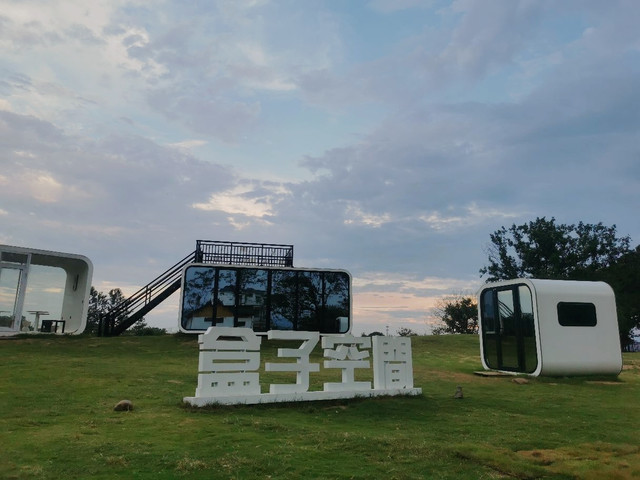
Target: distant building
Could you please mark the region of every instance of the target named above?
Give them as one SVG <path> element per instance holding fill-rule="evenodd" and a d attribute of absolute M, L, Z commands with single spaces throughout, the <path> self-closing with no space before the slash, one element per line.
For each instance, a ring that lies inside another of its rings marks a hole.
<path fill-rule="evenodd" d="M 85 330 L 93 270 L 92 261 L 81 255 L 5 245 L 0 245 L 0 335 L 13 335 L 21 333 L 37 333 L 80 334 Z M 49 311 L 48 305 L 39 305 L 50 291 L 59 292 L 61 306 L 58 311 Z M 50 285 L 46 280 L 44 285 L 36 285 L 33 280 L 34 274 L 38 269 L 43 270 L 49 269 L 55 274 L 44 277 L 52 279 Z"/>

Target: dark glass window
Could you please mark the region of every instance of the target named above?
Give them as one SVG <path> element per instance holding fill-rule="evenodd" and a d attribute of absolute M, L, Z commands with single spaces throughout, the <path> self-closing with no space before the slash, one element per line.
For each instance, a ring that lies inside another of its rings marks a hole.
<path fill-rule="evenodd" d="M 267 309 L 268 271 L 260 269 L 244 269 L 238 271 L 239 296 L 238 303 L 238 326 L 243 327 L 251 327 L 256 331 L 267 332 Z"/>
<path fill-rule="evenodd" d="M 487 289 L 482 292 L 480 301 L 482 316 L 481 323 L 482 327 L 481 332 L 483 340 L 483 353 L 486 365 L 492 369 L 531 373 L 535 371 L 538 364 L 534 320 L 533 298 L 530 289 L 525 285 L 511 285 L 509 286 Z"/>
<path fill-rule="evenodd" d="M 277 270 L 272 272 L 272 289 L 270 293 L 271 307 L 270 328 L 276 330 L 297 330 L 298 308 L 298 285 L 297 278 L 298 272 L 289 270 Z"/>
<path fill-rule="evenodd" d="M 349 277 L 343 272 L 324 272 L 324 292 L 323 296 L 325 300 L 325 312 L 323 322 L 320 331 L 330 333 L 345 333 L 349 330 L 350 304 Z"/>
<path fill-rule="evenodd" d="M 298 279 L 298 320 L 297 329 L 307 331 L 319 331 L 324 312 L 323 283 L 322 272 L 300 272 Z"/>
<path fill-rule="evenodd" d="M 231 269 L 219 269 L 216 288 L 214 291 L 214 326 L 217 325 L 229 327 L 237 326 L 236 321 L 237 316 L 236 303 L 236 282 L 237 278 L 236 271 Z"/>
<path fill-rule="evenodd" d="M 206 267 L 189 267 L 185 273 L 183 283 L 182 310 L 181 319 L 183 328 L 189 330 L 205 330 L 214 324 L 213 295 L 216 270 Z"/>
<path fill-rule="evenodd" d="M 261 332 L 272 330 L 292 330 L 319 331 L 323 333 L 347 333 L 350 328 L 350 275 L 343 271 L 264 268 L 195 265 L 186 267 L 183 284 L 181 321 L 183 330 L 202 331 L 213 325 L 247 327 Z"/>
<path fill-rule="evenodd" d="M 597 321 L 595 305 L 591 303 L 567 302 L 559 302 L 557 308 L 558 318 L 560 325 L 571 327 L 591 327 L 596 325 Z"/>

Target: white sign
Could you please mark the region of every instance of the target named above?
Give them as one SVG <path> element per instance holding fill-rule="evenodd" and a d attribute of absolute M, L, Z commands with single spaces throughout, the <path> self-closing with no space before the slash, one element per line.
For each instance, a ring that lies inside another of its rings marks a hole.
<path fill-rule="evenodd" d="M 250 328 L 210 327 L 206 333 L 199 336 L 200 350 L 198 384 L 195 397 L 184 397 L 185 402 L 199 407 L 211 404 L 250 404 L 340 399 L 346 398 L 402 395 L 419 395 L 423 390 L 413 387 L 411 344 L 409 337 L 355 337 L 350 334 L 323 336 L 321 345 L 324 350 L 324 369 L 341 369 L 342 381 L 324 383 L 321 391 L 310 391 L 310 375 L 320 371 L 320 363 L 310 363 L 310 355 L 320 339 L 318 332 L 276 330 L 267 332 L 267 339 L 287 340 L 298 342 L 298 348 L 278 348 L 278 358 L 291 358 L 292 362 L 265 362 L 264 370 L 270 372 L 296 372 L 296 383 L 284 384 L 270 384 L 268 393 L 261 393 L 259 378 L 261 338 Z M 355 381 L 355 371 L 359 369 L 370 369 L 373 361 L 373 389 L 370 382 Z M 370 357 L 371 347 L 374 355 Z"/>

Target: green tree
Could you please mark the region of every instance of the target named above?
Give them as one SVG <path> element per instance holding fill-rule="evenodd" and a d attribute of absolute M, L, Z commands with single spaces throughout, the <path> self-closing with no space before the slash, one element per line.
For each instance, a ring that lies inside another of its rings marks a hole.
<path fill-rule="evenodd" d="M 519 226 L 513 225 L 508 229 L 503 227 L 490 235 L 491 243 L 488 249 L 489 265 L 480 269 L 481 275 L 488 275 L 488 281 L 519 278 L 566 279 L 607 282 L 615 291 L 620 338 L 623 346 L 630 341 L 631 330 L 640 326 L 640 246 L 632 251 L 629 236 L 618 237 L 615 225 L 608 227 L 601 224 L 585 224 L 581 222 L 576 225 L 556 224 L 554 217 L 549 220 L 543 217 Z"/>
<path fill-rule="evenodd" d="M 432 311 L 433 315 L 443 324 L 433 329 L 433 333 L 437 335 L 446 333 L 457 334 L 476 334 L 478 331 L 478 314 L 477 303 L 474 297 L 462 295 L 454 295 L 443 299 L 438 302 Z"/>
<path fill-rule="evenodd" d="M 396 333 L 398 336 L 405 337 L 417 336 L 418 334 L 411 329 L 407 327 L 402 327 L 398 329 Z"/>
<path fill-rule="evenodd" d="M 585 224 L 581 222 L 575 225 L 556 224 L 555 218 L 547 219 L 543 217 L 522 225 L 513 225 L 508 229 L 503 227 L 490 235 L 491 243 L 488 248 L 489 265 L 480 269 L 481 275 L 488 275 L 488 281 L 526 277 L 545 279 L 572 279 L 578 271 L 581 275 L 594 272 L 610 266 L 624 255 L 630 252 L 630 237 L 617 237 L 615 225 L 608 227 L 601 224 Z"/>
<path fill-rule="evenodd" d="M 97 290 L 92 286 L 90 290 L 90 294 L 87 318 L 87 323 L 85 331 L 89 333 L 97 333 L 100 317 L 108 312 L 112 308 L 122 302 L 125 298 L 122 292 L 119 288 L 112 289 L 106 294 Z M 117 321 L 119 321 L 126 316 L 127 312 L 124 312 Z"/>
<path fill-rule="evenodd" d="M 635 329 L 640 329 L 640 245 L 634 250 L 624 255 L 613 264 L 592 274 L 576 272 L 576 279 L 604 281 L 612 287 L 616 295 L 616 303 L 621 342 L 623 347 L 631 343 L 631 332 Z"/>

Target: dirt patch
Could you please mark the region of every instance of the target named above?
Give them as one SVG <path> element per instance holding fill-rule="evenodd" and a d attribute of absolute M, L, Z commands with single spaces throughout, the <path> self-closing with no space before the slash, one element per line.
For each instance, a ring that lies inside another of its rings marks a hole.
<path fill-rule="evenodd" d="M 486 377 L 512 377 L 515 375 L 508 373 L 496 371 L 474 371 L 474 374 L 479 376 Z"/>
<path fill-rule="evenodd" d="M 479 378 L 471 374 L 455 372 L 435 370 L 425 370 L 426 374 L 426 378 L 436 378 L 440 380 L 449 380 L 457 382 L 455 383 L 469 382 L 473 382 L 477 383 L 481 380 Z M 415 371 L 414 374 L 415 377 Z"/>
<path fill-rule="evenodd" d="M 613 478 L 624 480 L 637 478 L 640 473 L 640 447 L 635 445 L 623 444 L 590 443 L 572 447 L 553 449 L 542 449 L 519 451 L 518 455 L 554 473 L 567 475 L 592 480 L 607 478 Z"/>

